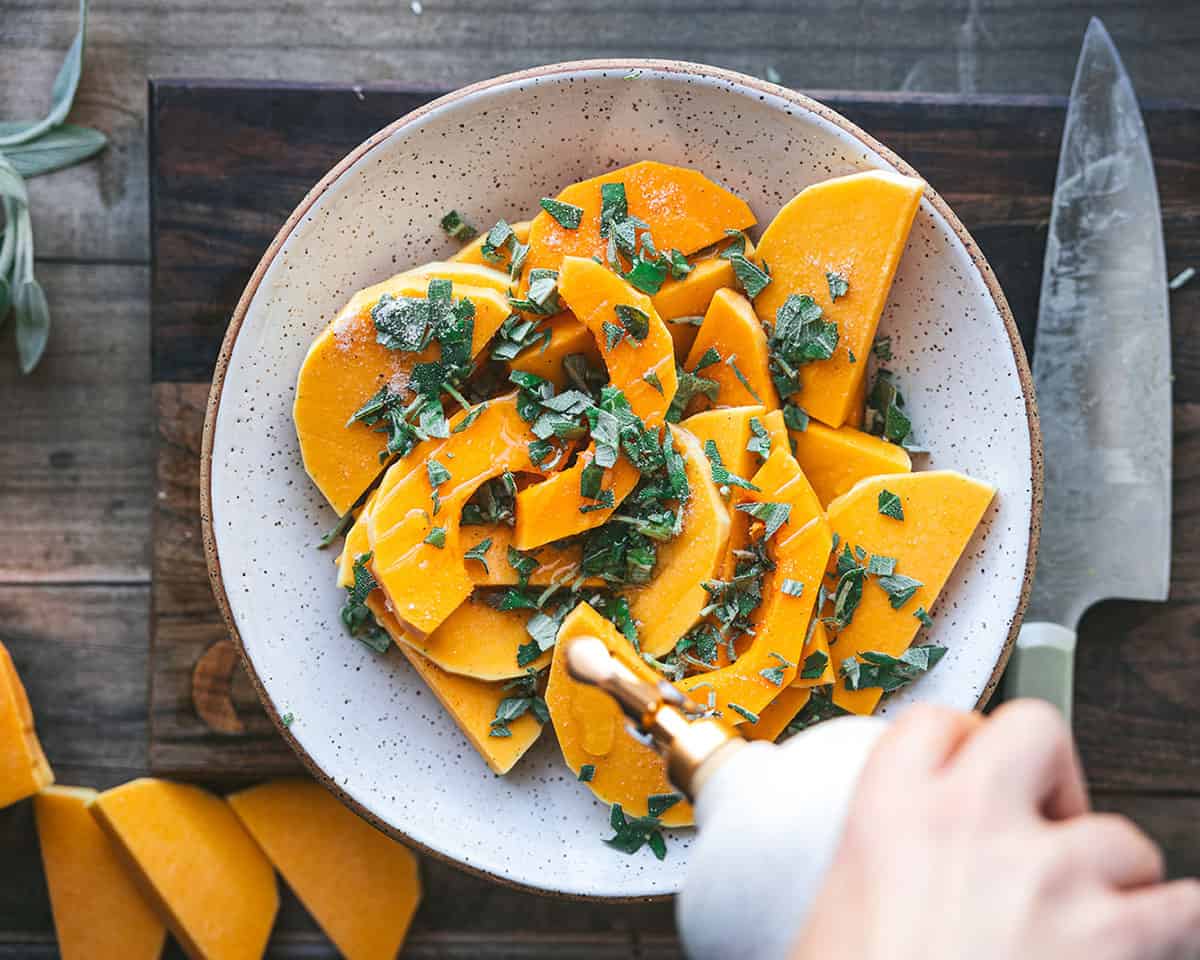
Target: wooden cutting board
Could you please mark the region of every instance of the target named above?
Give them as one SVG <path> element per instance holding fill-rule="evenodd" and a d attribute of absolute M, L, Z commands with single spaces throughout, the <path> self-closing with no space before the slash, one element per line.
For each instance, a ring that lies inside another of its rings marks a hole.
<path fill-rule="evenodd" d="M 437 94 L 380 88 L 240 85 L 153 80 L 150 89 L 150 158 L 153 259 L 153 387 L 157 424 L 157 502 L 153 565 L 150 765 L 156 773 L 242 780 L 301 768 L 260 709 L 233 653 L 209 589 L 201 541 L 198 486 L 200 438 L 213 363 L 230 314 L 257 260 L 287 215 L 325 171 L 368 135 Z M 1200 696 L 1184 678 L 1200 667 L 1200 649 L 1187 638 L 1200 630 L 1200 491 L 1195 481 L 1200 465 L 1200 291 L 1199 281 L 1172 296 L 1175 321 L 1176 525 L 1173 601 L 1167 605 L 1108 603 L 1096 608 L 1081 624 L 1075 725 L 1092 784 L 1101 788 L 1200 791 Z M 911 162 L 947 199 L 978 241 L 1002 283 L 1027 344 L 1032 334 L 1064 106 L 1060 100 L 931 97 L 838 93 L 817 95 Z M 1171 272 L 1200 263 L 1200 109 L 1163 105 L 1145 113 L 1156 156 Z M 202 718 L 195 706 L 193 673 L 203 663 Z"/>

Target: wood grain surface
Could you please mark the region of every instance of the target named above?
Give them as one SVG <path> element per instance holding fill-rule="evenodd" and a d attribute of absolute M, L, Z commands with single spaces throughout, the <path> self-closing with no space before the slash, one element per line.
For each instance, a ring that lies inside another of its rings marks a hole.
<path fill-rule="evenodd" d="M 151 387 L 148 319 L 150 277 L 147 76 L 203 76 L 447 88 L 538 63 L 597 56 L 647 55 L 693 59 L 764 76 L 772 69 L 798 89 L 834 88 L 989 95 L 1066 94 L 1086 18 L 1104 16 L 1144 98 L 1200 102 L 1200 17 L 1178 0 L 1050 0 L 1031 6 L 999 0 L 879 0 L 848 6 L 839 0 L 743 0 L 715 7 L 678 0 L 557 0 L 481 6 L 473 0 L 426 0 L 419 16 L 405 3 L 321 0 L 93 0 L 85 72 L 71 120 L 101 128 L 112 144 L 96 161 L 30 182 L 39 265 L 55 319 L 48 355 L 33 378 L 17 376 L 10 336 L 0 351 L 0 515 L 0 637 L 14 652 L 37 710 L 42 737 L 63 781 L 104 787 L 148 771 L 151 741 L 147 683 L 152 522 L 170 543 L 187 544 L 189 462 L 158 457 L 154 409 L 195 408 L 207 390 L 195 380 Z M 1187 682 L 1200 657 L 1200 547 L 1195 534 L 1200 347 L 1196 334 L 1200 287 L 1173 294 L 1177 380 L 1176 542 L 1171 605 L 1101 604 L 1084 620 L 1077 713 L 1092 779 L 1104 784 L 1097 805 L 1128 813 L 1164 844 L 1173 875 L 1200 873 L 1194 698 Z M 431 863 L 425 871 L 430 890 L 406 957 L 677 957 L 668 909 L 566 904 L 505 892 Z M 917 118 L 858 120 L 921 168 L 963 213 L 989 252 L 1005 244 L 1012 276 L 1036 276 L 1058 132 L 1050 123 L 1030 145 L 1018 122 L 1005 129 L 997 115 L 976 135 L 971 117 L 939 118 L 937 101 L 926 104 L 925 123 L 944 126 L 941 148 L 924 153 Z M 0 0 L 0 120 L 40 116 L 74 26 L 76 0 Z M 57 956 L 28 803 L 0 813 L 0 959 Z M 1159 158 L 1171 271 L 1200 262 L 1196 122 L 1190 110 L 1171 122 L 1149 117 Z M 219 636 L 195 558 L 176 557 L 175 575 L 155 582 L 156 605 L 176 612 L 175 631 Z M 287 898 L 270 956 L 331 957 L 333 952 L 295 901 Z M 1026 330 L 1036 308 L 1036 286 L 1000 277 Z M 199 311 L 239 290 L 244 276 L 229 275 L 195 299 Z M 984 161 L 994 186 L 947 189 Z M 195 433 L 197 421 L 165 431 L 172 444 Z M 1040 164 L 1036 190 L 1022 187 L 1026 164 Z M 279 219 L 321 171 L 316 169 L 278 214 Z M 254 702 L 238 703 L 253 730 Z M 224 242 L 209 223 L 207 241 Z M 247 274 L 265 239 L 242 267 Z"/>

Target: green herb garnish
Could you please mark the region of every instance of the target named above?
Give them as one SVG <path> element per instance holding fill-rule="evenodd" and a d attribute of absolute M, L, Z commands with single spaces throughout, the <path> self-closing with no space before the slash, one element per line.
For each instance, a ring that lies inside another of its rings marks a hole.
<path fill-rule="evenodd" d="M 607 845 L 624 853 L 631 855 L 637 852 L 644 846 L 648 846 L 659 861 L 665 859 L 666 853 L 665 839 L 661 831 L 661 821 L 655 817 L 645 817 L 631 818 L 626 816 L 620 805 L 613 803 L 610 814 L 610 825 L 615 832 L 614 836 L 603 841 Z"/>
<path fill-rule="evenodd" d="M 733 253 L 726 258 L 731 262 L 738 283 L 744 291 L 747 297 L 753 300 L 770 284 L 771 278 L 765 264 L 761 268 L 747 258 L 741 253 Z"/>
<path fill-rule="evenodd" d="M 926 610 L 924 606 L 919 606 L 914 612 L 914 616 L 926 627 L 932 627 L 934 622 L 932 617 Z"/>
<path fill-rule="evenodd" d="M 386 633 L 376 622 L 372 613 L 365 603 L 368 595 L 378 587 L 377 581 L 367 566 L 372 556 L 371 552 L 355 556 L 352 569 L 353 583 L 347 588 L 347 597 L 340 611 L 340 617 L 350 634 L 378 653 L 386 652 L 390 644 L 390 639 Z"/>
<path fill-rule="evenodd" d="M 747 450 L 756 454 L 764 461 L 771 453 L 771 441 L 769 433 L 758 417 L 750 417 L 749 425 L 752 436 L 747 444 Z"/>
<path fill-rule="evenodd" d="M 464 244 L 472 240 L 478 235 L 478 231 L 471 225 L 455 210 L 451 210 L 441 218 L 440 225 L 449 237 Z"/>
<path fill-rule="evenodd" d="M 618 304 L 615 308 L 615 312 L 621 325 L 627 335 L 637 342 L 644 341 L 649 332 L 649 316 L 643 311 L 633 306 Z"/>
<path fill-rule="evenodd" d="M 922 582 L 913 578 L 894 573 L 886 576 L 882 576 L 877 579 L 878 584 L 888 596 L 892 608 L 898 610 L 913 597 L 918 588 L 923 586 Z"/>
<path fill-rule="evenodd" d="M 439 549 L 444 549 L 446 540 L 446 530 L 444 527 L 434 526 L 429 531 L 423 542 Z"/>
<path fill-rule="evenodd" d="M 807 429 L 809 422 L 809 417 L 805 411 L 799 407 L 791 403 L 785 403 L 783 409 L 783 418 L 786 426 L 790 429 L 799 432 L 803 432 Z"/>
<path fill-rule="evenodd" d="M 804 587 L 804 582 L 790 578 L 784 578 L 780 588 L 782 593 L 789 596 L 796 597 L 802 596 Z"/>
<path fill-rule="evenodd" d="M 847 689 L 856 690 L 880 687 L 884 693 L 890 693 L 910 683 L 932 668 L 940 661 L 947 651 L 946 647 L 927 645 L 910 646 L 899 658 L 880 652 L 870 651 L 846 658 L 841 664 L 840 673 L 845 678 Z"/>
<path fill-rule="evenodd" d="M 892 360 L 891 337 L 877 337 L 872 344 L 872 351 L 877 358 L 882 361 L 888 361 Z"/>
<path fill-rule="evenodd" d="M 649 795 L 647 799 L 647 807 L 649 816 L 657 818 L 680 802 L 683 798 L 681 794 L 675 793 Z"/>
<path fill-rule="evenodd" d="M 794 666 L 794 664 L 777 652 L 773 651 L 769 655 L 777 661 L 775 665 L 760 670 L 759 673 L 769 682 L 776 686 L 782 685 L 786 670 Z"/>
<path fill-rule="evenodd" d="M 737 503 L 736 509 L 749 515 L 765 524 L 764 539 L 770 539 L 787 521 L 790 515 L 791 505 L 785 503 L 763 502 Z"/>
<path fill-rule="evenodd" d="M 541 198 L 540 205 L 563 229 L 576 230 L 580 225 L 583 211 L 581 207 L 550 198 Z"/>
<path fill-rule="evenodd" d="M 490 574 L 490 570 L 487 562 L 486 556 L 493 542 L 492 538 L 489 537 L 482 540 L 475 546 L 464 552 L 464 560 L 475 560 L 481 563 L 486 573 Z"/>
<path fill-rule="evenodd" d="M 805 658 L 800 674 L 800 679 L 819 679 L 825 671 L 829 658 L 825 652 L 818 650 L 812 653 Z"/>
<path fill-rule="evenodd" d="M 786 739 L 816 724 L 836 717 L 850 715 L 849 711 L 834 703 L 829 693 L 818 690 L 814 690 L 805 706 L 789 724 L 781 736 L 780 740 Z"/>
<path fill-rule="evenodd" d="M 505 684 L 502 690 L 513 693 L 500 701 L 493 719 L 490 724 L 489 737 L 508 737 L 512 735 L 508 724 L 529 712 L 542 724 L 549 722 L 550 718 L 548 709 L 543 698 L 536 693 L 537 673 L 530 669 L 524 677 L 517 678 Z"/>
<path fill-rule="evenodd" d="M 849 287 L 847 278 L 839 272 L 826 271 L 826 277 L 831 301 L 835 302 L 841 297 L 847 294 Z"/>
<path fill-rule="evenodd" d="M 901 521 L 905 519 L 901 500 L 898 495 L 886 489 L 881 489 L 877 497 L 878 510 L 879 514 Z"/>
<path fill-rule="evenodd" d="M 647 383 L 661 395 L 664 395 L 664 388 L 659 377 L 655 371 L 652 370 L 642 375 L 642 380 Z"/>
<path fill-rule="evenodd" d="M 759 720 L 759 716 L 736 703 L 730 702 L 728 704 L 729 708 L 741 716 L 751 724 L 757 724 Z"/>
<path fill-rule="evenodd" d="M 580 769 L 577 776 L 578 781 L 583 782 L 592 782 L 596 769 L 594 764 L 583 764 Z"/>

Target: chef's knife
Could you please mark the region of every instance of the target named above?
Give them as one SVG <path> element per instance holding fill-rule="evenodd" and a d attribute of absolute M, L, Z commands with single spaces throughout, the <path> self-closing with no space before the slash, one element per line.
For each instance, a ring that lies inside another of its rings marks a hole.
<path fill-rule="evenodd" d="M 1148 142 L 1133 88 L 1109 34 L 1097 18 L 1087 28 L 1072 88 L 1061 148 L 1044 264 L 1033 367 L 1045 456 L 1045 493 L 1040 553 L 1028 611 L 1005 679 L 1007 696 L 1037 696 L 1055 703 L 1070 720 L 1077 621 L 1090 605 L 1107 597 L 1165 601 L 1169 583 L 1171 494 L 1171 382 L 1167 278 L 1158 194 Z"/>

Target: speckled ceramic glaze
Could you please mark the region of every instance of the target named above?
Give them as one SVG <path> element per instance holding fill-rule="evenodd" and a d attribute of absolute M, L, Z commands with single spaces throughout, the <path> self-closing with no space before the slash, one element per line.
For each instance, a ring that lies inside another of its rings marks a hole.
<path fill-rule="evenodd" d="M 233 318 L 217 370 L 206 433 L 206 529 L 214 588 L 271 714 L 294 717 L 285 734 L 316 773 L 375 824 L 431 852 L 508 883 L 573 896 L 628 898 L 670 894 L 678 889 L 688 861 L 689 832 L 673 833 L 667 860 L 617 854 L 599 841 L 607 832 L 607 810 L 566 770 L 550 730 L 507 778 L 493 775 L 398 653 L 377 656 L 344 634 L 330 553 L 312 549 L 335 518 L 303 470 L 290 414 L 297 372 L 310 342 L 354 291 L 412 265 L 450 255 L 456 247 L 437 226 L 442 213 L 454 206 L 479 225 L 531 217 L 539 198 L 582 178 L 647 157 L 699 168 L 749 201 L 762 225 L 799 190 L 821 179 L 871 168 L 911 169 L 835 113 L 781 87 L 709 68 L 663 62 L 606 62 L 551 66 L 466 88 L 402 119 L 351 154 L 302 203 L 265 256 Z M 995 485 L 1000 493 L 936 608 L 931 639 L 951 648 L 942 665 L 884 708 L 891 715 L 919 699 L 970 709 L 990 693 L 1022 608 L 1035 544 L 1040 465 L 1028 373 L 1006 305 L 983 258 L 943 202 L 931 191 L 923 201 L 883 319 L 918 436 L 933 451 L 921 466 L 958 468 Z"/>

